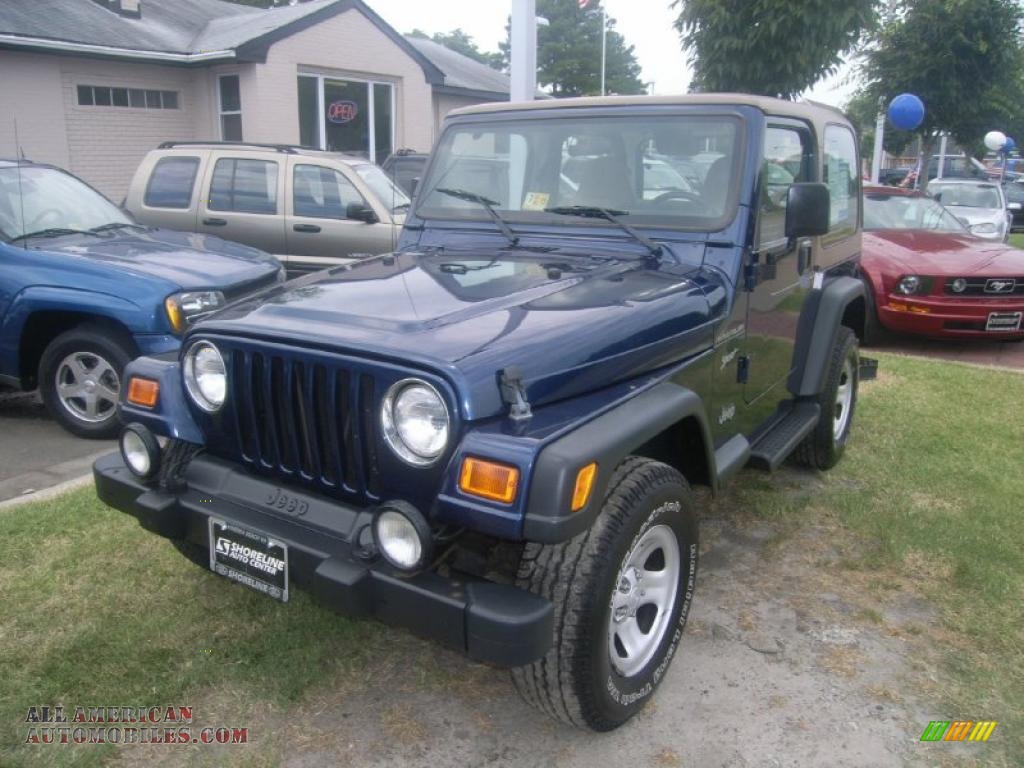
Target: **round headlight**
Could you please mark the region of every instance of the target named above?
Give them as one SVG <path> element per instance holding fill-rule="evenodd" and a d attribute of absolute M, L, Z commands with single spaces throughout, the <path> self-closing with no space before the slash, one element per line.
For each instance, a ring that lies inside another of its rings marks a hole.
<path fill-rule="evenodd" d="M 416 466 L 426 466 L 437 460 L 448 446 L 450 422 L 448 411 L 443 399 L 434 387 L 420 380 L 404 380 L 392 386 L 384 398 L 381 417 L 384 436 L 392 450 L 405 461 Z"/>
<path fill-rule="evenodd" d="M 225 363 L 217 348 L 209 341 L 197 341 L 190 348 L 184 359 L 184 379 L 188 393 L 198 406 L 209 412 L 214 412 L 220 409 L 226 399 L 227 379 Z"/>
<path fill-rule="evenodd" d="M 160 465 L 160 449 L 158 441 L 151 431 L 141 424 L 132 423 L 125 427 L 120 438 L 120 449 L 124 462 L 135 475 L 146 480 L 156 474 Z"/>
<path fill-rule="evenodd" d="M 962 278 L 957 278 L 952 282 L 951 287 L 954 293 L 963 293 L 966 289 L 967 285 L 967 281 Z"/>
<path fill-rule="evenodd" d="M 898 285 L 899 292 L 906 295 L 910 295 L 914 294 L 920 289 L 921 281 L 919 277 L 915 275 L 911 275 L 902 278 Z"/>
<path fill-rule="evenodd" d="M 423 516 L 412 506 L 403 502 L 389 502 L 378 511 L 373 523 L 373 535 L 378 550 L 392 566 L 405 571 L 415 571 L 426 565 L 432 551 L 432 539 L 429 525 Z"/>

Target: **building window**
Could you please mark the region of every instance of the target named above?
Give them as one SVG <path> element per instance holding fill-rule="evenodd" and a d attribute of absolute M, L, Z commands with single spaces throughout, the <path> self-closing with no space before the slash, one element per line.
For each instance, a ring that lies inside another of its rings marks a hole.
<path fill-rule="evenodd" d="M 164 157 L 157 162 L 147 186 L 144 198 L 144 204 L 149 207 L 188 209 L 191 203 L 193 189 L 200 161 L 198 157 L 183 157 Z"/>
<path fill-rule="evenodd" d="M 221 139 L 225 141 L 242 141 L 242 121 L 240 95 L 240 81 L 238 75 L 225 75 L 218 78 L 221 135 Z"/>
<path fill-rule="evenodd" d="M 152 90 L 131 89 L 126 87 L 119 87 L 84 85 L 77 85 L 77 97 L 78 105 L 85 106 L 123 107 L 157 109 L 179 109 L 179 95 L 177 91 Z"/>
<path fill-rule="evenodd" d="M 277 207 L 278 164 L 272 161 L 226 158 L 222 158 L 216 162 L 210 188 L 208 210 L 216 210 L 263 214 L 276 214 Z"/>
<path fill-rule="evenodd" d="M 320 75 L 300 75 L 297 82 L 299 115 L 300 141 L 303 146 L 358 155 L 378 164 L 384 161 L 393 151 L 395 117 L 393 84 L 349 79 L 344 80 Z"/>

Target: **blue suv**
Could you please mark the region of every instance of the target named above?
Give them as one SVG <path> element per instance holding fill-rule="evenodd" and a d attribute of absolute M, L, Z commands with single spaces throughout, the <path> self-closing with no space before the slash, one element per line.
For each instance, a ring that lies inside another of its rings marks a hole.
<path fill-rule="evenodd" d="M 272 257 L 260 251 L 212 237 L 154 229 L 139 225 L 93 188 L 58 167 L 24 161 L 0 160 L 0 385 L 26 390 L 38 388 L 52 416 L 76 436 L 107 439 L 118 434 L 117 406 L 124 367 L 136 356 L 174 353 L 192 322 L 229 302 L 277 283 L 284 275 L 281 265 Z"/>
<path fill-rule="evenodd" d="M 856 135 L 840 112 L 819 106 L 749 96 L 699 94 L 682 97 L 630 97 L 484 105 L 451 113 L 422 179 L 397 252 L 311 275 L 216 313 L 187 332 L 180 357 L 141 358 L 129 365 L 120 453 L 99 459 L 94 468 L 98 495 L 218 574 L 283 601 L 301 587 L 337 610 L 405 626 L 489 663 L 513 668 L 513 681 L 528 703 L 565 722 L 604 731 L 626 722 L 651 698 L 676 652 L 698 584 L 698 525 L 693 484 L 716 490 L 743 466 L 770 471 L 789 458 L 821 471 L 837 464 L 850 438 L 860 380 L 875 369 L 857 353 L 866 313 L 860 272 L 861 194 Z"/>

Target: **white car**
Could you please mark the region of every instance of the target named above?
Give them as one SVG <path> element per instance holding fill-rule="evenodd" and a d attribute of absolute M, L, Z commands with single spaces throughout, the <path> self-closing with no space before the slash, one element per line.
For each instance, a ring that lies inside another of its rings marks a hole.
<path fill-rule="evenodd" d="M 926 193 L 938 201 L 952 213 L 977 237 L 1004 242 L 1008 239 L 1011 227 L 1012 215 L 1008 210 L 1006 198 L 1000 186 L 996 183 L 969 179 L 942 179 L 929 182 Z"/>

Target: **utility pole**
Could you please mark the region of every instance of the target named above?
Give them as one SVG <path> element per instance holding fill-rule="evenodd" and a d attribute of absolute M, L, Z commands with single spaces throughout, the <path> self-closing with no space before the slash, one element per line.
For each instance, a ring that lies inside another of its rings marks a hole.
<path fill-rule="evenodd" d="M 511 101 L 532 101 L 536 95 L 536 84 L 537 54 L 536 49 L 537 33 L 536 0 L 512 0 L 511 35 Z"/>
<path fill-rule="evenodd" d="M 602 25 L 601 67 L 601 96 L 606 96 L 606 67 L 607 17 L 606 10 L 602 4 L 602 15 L 601 19 Z"/>
<path fill-rule="evenodd" d="M 875 131 L 871 175 L 871 182 L 875 184 L 879 182 L 881 166 L 883 155 L 885 122 L 886 118 L 882 100 L 880 98 L 876 123 L 876 127 Z"/>

